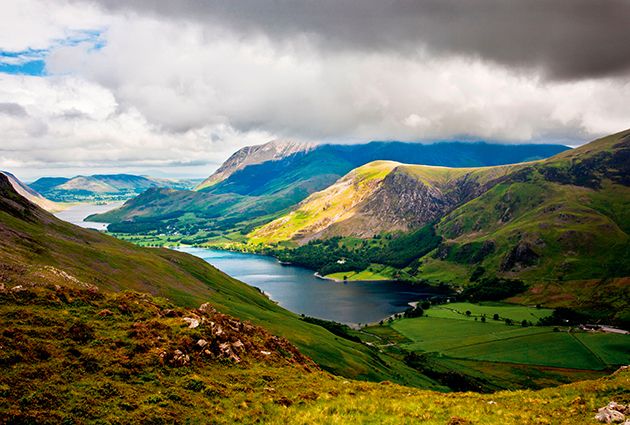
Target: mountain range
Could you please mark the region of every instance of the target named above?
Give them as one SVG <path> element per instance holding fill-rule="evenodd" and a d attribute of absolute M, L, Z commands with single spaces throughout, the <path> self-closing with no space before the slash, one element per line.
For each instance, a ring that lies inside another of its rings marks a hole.
<path fill-rule="evenodd" d="M 569 148 L 558 145 L 504 145 L 481 143 L 448 142 L 431 144 L 391 142 L 376 142 L 352 145 L 302 145 L 291 142 L 275 141 L 259 147 L 248 147 L 237 152 L 211 176 L 194 191 L 175 191 L 167 189 L 153 189 L 128 202 L 118 210 L 92 217 L 90 220 L 112 223 L 110 230 L 117 232 L 164 232 L 170 229 L 201 241 L 230 234 L 243 234 L 289 210 L 312 193 L 324 189 L 353 169 L 375 160 L 386 160 L 440 166 L 481 166 L 507 164 L 548 157 Z"/>
<path fill-rule="evenodd" d="M 168 188 L 187 189 L 195 186 L 196 180 L 183 180 L 161 179 L 151 177 L 125 174 L 105 174 L 102 175 L 76 176 L 71 178 L 59 177 L 43 177 L 29 184 L 31 188 L 51 200 L 59 202 L 75 202 L 109 200 L 124 200 L 137 195 L 150 188 L 163 187 Z"/>

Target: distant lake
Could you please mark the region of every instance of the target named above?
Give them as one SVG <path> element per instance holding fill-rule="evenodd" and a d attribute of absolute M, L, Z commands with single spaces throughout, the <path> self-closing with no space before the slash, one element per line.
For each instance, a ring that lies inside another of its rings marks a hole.
<path fill-rule="evenodd" d="M 427 298 L 436 294 L 428 292 L 426 288 L 404 283 L 392 282 L 336 282 L 315 278 L 313 271 L 299 267 L 282 265 L 272 257 L 193 247 L 182 247 L 177 249 L 201 258 L 227 274 L 252 286 L 258 287 L 281 306 L 293 312 L 322 319 L 351 324 L 376 322 L 389 316 L 409 308 L 409 303 Z"/>
<path fill-rule="evenodd" d="M 92 204 L 83 204 L 85 203 L 78 204 L 56 214 L 54 215 L 60 219 L 85 228 L 90 228 L 98 230 L 107 230 L 107 223 L 88 222 L 82 221 L 87 217 L 93 214 L 106 212 L 119 207 L 124 203 L 121 200 L 116 202 L 110 202 L 102 205 Z"/>

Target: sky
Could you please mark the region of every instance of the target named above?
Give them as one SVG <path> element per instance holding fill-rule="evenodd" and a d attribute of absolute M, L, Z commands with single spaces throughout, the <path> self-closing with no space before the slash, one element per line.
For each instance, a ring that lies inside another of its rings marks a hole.
<path fill-rule="evenodd" d="M 626 33 L 630 27 L 630 0 L 299 0 L 3 0 L 0 18 L 0 167 L 27 181 L 45 175 L 68 176 L 93 173 L 126 172 L 160 176 L 205 177 L 238 148 L 279 138 L 327 143 L 354 143 L 375 140 L 436 141 L 442 140 L 489 141 L 504 143 L 560 143 L 574 146 L 630 127 L 630 44 Z"/>

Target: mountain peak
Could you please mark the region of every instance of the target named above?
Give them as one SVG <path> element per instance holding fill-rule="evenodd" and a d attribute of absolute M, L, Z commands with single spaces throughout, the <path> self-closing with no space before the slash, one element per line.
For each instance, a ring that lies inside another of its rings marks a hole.
<path fill-rule="evenodd" d="M 312 150 L 317 144 L 310 142 L 303 142 L 286 139 L 275 139 L 264 144 L 260 145 L 247 146 L 239 150 L 232 155 L 209 177 L 197 186 L 195 190 L 201 190 L 212 186 L 226 179 L 236 172 L 247 166 L 262 163 L 268 161 L 281 159 L 295 154 Z"/>

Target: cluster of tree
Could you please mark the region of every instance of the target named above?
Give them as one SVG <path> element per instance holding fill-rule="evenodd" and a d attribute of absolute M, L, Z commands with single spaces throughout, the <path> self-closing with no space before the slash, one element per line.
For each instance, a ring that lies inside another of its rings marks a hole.
<path fill-rule="evenodd" d="M 587 314 L 582 313 L 569 308 L 559 307 L 553 311 L 552 315 L 539 319 L 538 325 L 543 326 L 569 325 L 573 325 L 582 324 L 588 322 L 590 318 Z"/>
<path fill-rule="evenodd" d="M 436 235 L 432 225 L 428 225 L 418 230 L 407 234 L 376 236 L 371 239 L 352 243 L 342 237 L 335 237 L 325 240 L 316 240 L 295 249 L 273 250 L 271 253 L 277 256 L 279 260 L 289 262 L 316 270 L 323 275 L 340 272 L 364 270 L 372 263 L 382 264 L 398 268 L 404 268 L 418 258 L 423 256 L 438 246 L 441 242 L 441 237 Z"/>
<path fill-rule="evenodd" d="M 477 283 L 466 288 L 462 293 L 462 297 L 473 302 L 486 301 L 495 301 L 502 300 L 520 293 L 526 290 L 526 286 L 523 281 L 512 279 L 508 279 L 497 277 L 489 277 L 480 279 Z"/>

